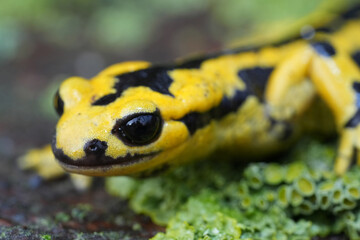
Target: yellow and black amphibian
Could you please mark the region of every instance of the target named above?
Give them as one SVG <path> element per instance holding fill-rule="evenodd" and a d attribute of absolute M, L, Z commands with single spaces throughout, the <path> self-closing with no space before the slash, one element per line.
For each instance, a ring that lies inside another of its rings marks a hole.
<path fill-rule="evenodd" d="M 55 98 L 56 109 L 61 116 L 57 125 L 52 147 L 55 157 L 64 169 L 71 172 L 97 176 L 122 175 L 131 175 L 154 170 L 161 167 L 204 157 L 217 150 L 257 156 L 277 151 L 297 137 L 299 118 L 310 107 L 315 96 L 319 95 L 332 111 L 340 138 L 339 149 L 335 169 L 340 174 L 346 170 L 360 145 L 360 24 L 358 8 L 342 16 L 332 28 L 311 29 L 303 36 L 284 43 L 240 49 L 171 65 L 159 66 L 144 62 L 127 62 L 114 65 L 105 70 L 91 80 L 75 77 L 64 80 Z"/>

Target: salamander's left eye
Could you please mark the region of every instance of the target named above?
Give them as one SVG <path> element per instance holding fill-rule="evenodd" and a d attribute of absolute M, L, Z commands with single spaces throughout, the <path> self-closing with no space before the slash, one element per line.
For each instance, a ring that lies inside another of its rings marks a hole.
<path fill-rule="evenodd" d="M 53 102 L 54 106 L 55 109 L 59 116 L 61 116 L 63 114 L 64 108 L 64 103 L 61 97 L 60 98 L 59 90 L 58 90 L 55 95 L 54 98 Z"/>
<path fill-rule="evenodd" d="M 154 141 L 159 137 L 162 127 L 162 120 L 160 115 L 158 111 L 154 113 L 138 113 L 119 120 L 117 122 L 112 130 L 112 133 L 122 140 L 125 144 L 139 146 L 148 144 Z"/>

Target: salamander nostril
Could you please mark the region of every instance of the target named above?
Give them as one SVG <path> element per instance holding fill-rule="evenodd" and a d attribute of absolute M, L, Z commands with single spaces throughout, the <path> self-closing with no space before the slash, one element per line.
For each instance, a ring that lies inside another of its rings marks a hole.
<path fill-rule="evenodd" d="M 107 147 L 107 142 L 98 140 L 99 139 L 93 139 L 85 144 L 84 149 L 86 155 L 103 155 L 108 146 Z"/>

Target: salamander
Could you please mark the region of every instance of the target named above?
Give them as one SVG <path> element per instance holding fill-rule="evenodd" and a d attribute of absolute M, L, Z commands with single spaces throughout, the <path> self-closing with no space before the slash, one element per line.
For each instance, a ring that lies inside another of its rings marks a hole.
<path fill-rule="evenodd" d="M 57 161 L 67 171 L 91 176 L 136 175 L 206 157 L 217 151 L 227 155 L 236 155 L 240 161 L 248 157 L 266 156 L 287 147 L 302 134 L 303 117 L 314 105 L 314 98 L 319 97 L 331 111 L 330 121 L 334 121 L 339 137 L 339 146 L 334 168 L 338 174 L 345 173 L 354 158 L 360 164 L 360 159 L 357 153 L 360 147 L 360 7 L 358 6 L 324 27 L 315 29 L 310 27 L 306 33 L 287 41 L 264 45 L 244 47 L 163 65 L 152 64 L 144 61 L 122 62 L 109 67 L 90 80 L 79 77 L 71 77 L 62 83 L 54 99 L 55 108 L 60 117 L 52 143 L 52 150 Z M 323 125 L 319 119 L 318 125 Z M 31 157 L 25 161 L 31 162 Z"/>

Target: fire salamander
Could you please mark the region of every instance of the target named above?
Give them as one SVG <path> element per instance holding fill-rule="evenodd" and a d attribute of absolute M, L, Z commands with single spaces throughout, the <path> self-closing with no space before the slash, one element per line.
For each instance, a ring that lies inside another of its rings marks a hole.
<path fill-rule="evenodd" d="M 52 150 L 57 160 L 66 171 L 92 176 L 133 175 L 150 172 L 163 167 L 203 158 L 215 152 L 221 152 L 230 155 L 234 153 L 240 158 L 244 156 L 261 156 L 275 152 L 289 145 L 301 132 L 301 117 L 307 110 L 312 108 L 314 97 L 319 96 L 331 111 L 340 137 L 335 169 L 338 174 L 344 173 L 354 158 L 360 165 L 360 158 L 357 153 L 360 147 L 360 6 L 342 16 L 328 27 L 310 29 L 302 35 L 285 42 L 263 46 L 247 47 L 166 65 L 154 65 L 143 61 L 119 63 L 109 67 L 90 80 L 77 77 L 69 78 L 61 84 L 54 101 L 56 110 L 60 116 L 52 144 Z M 26 160 L 29 166 L 33 158 L 28 154 Z"/>

